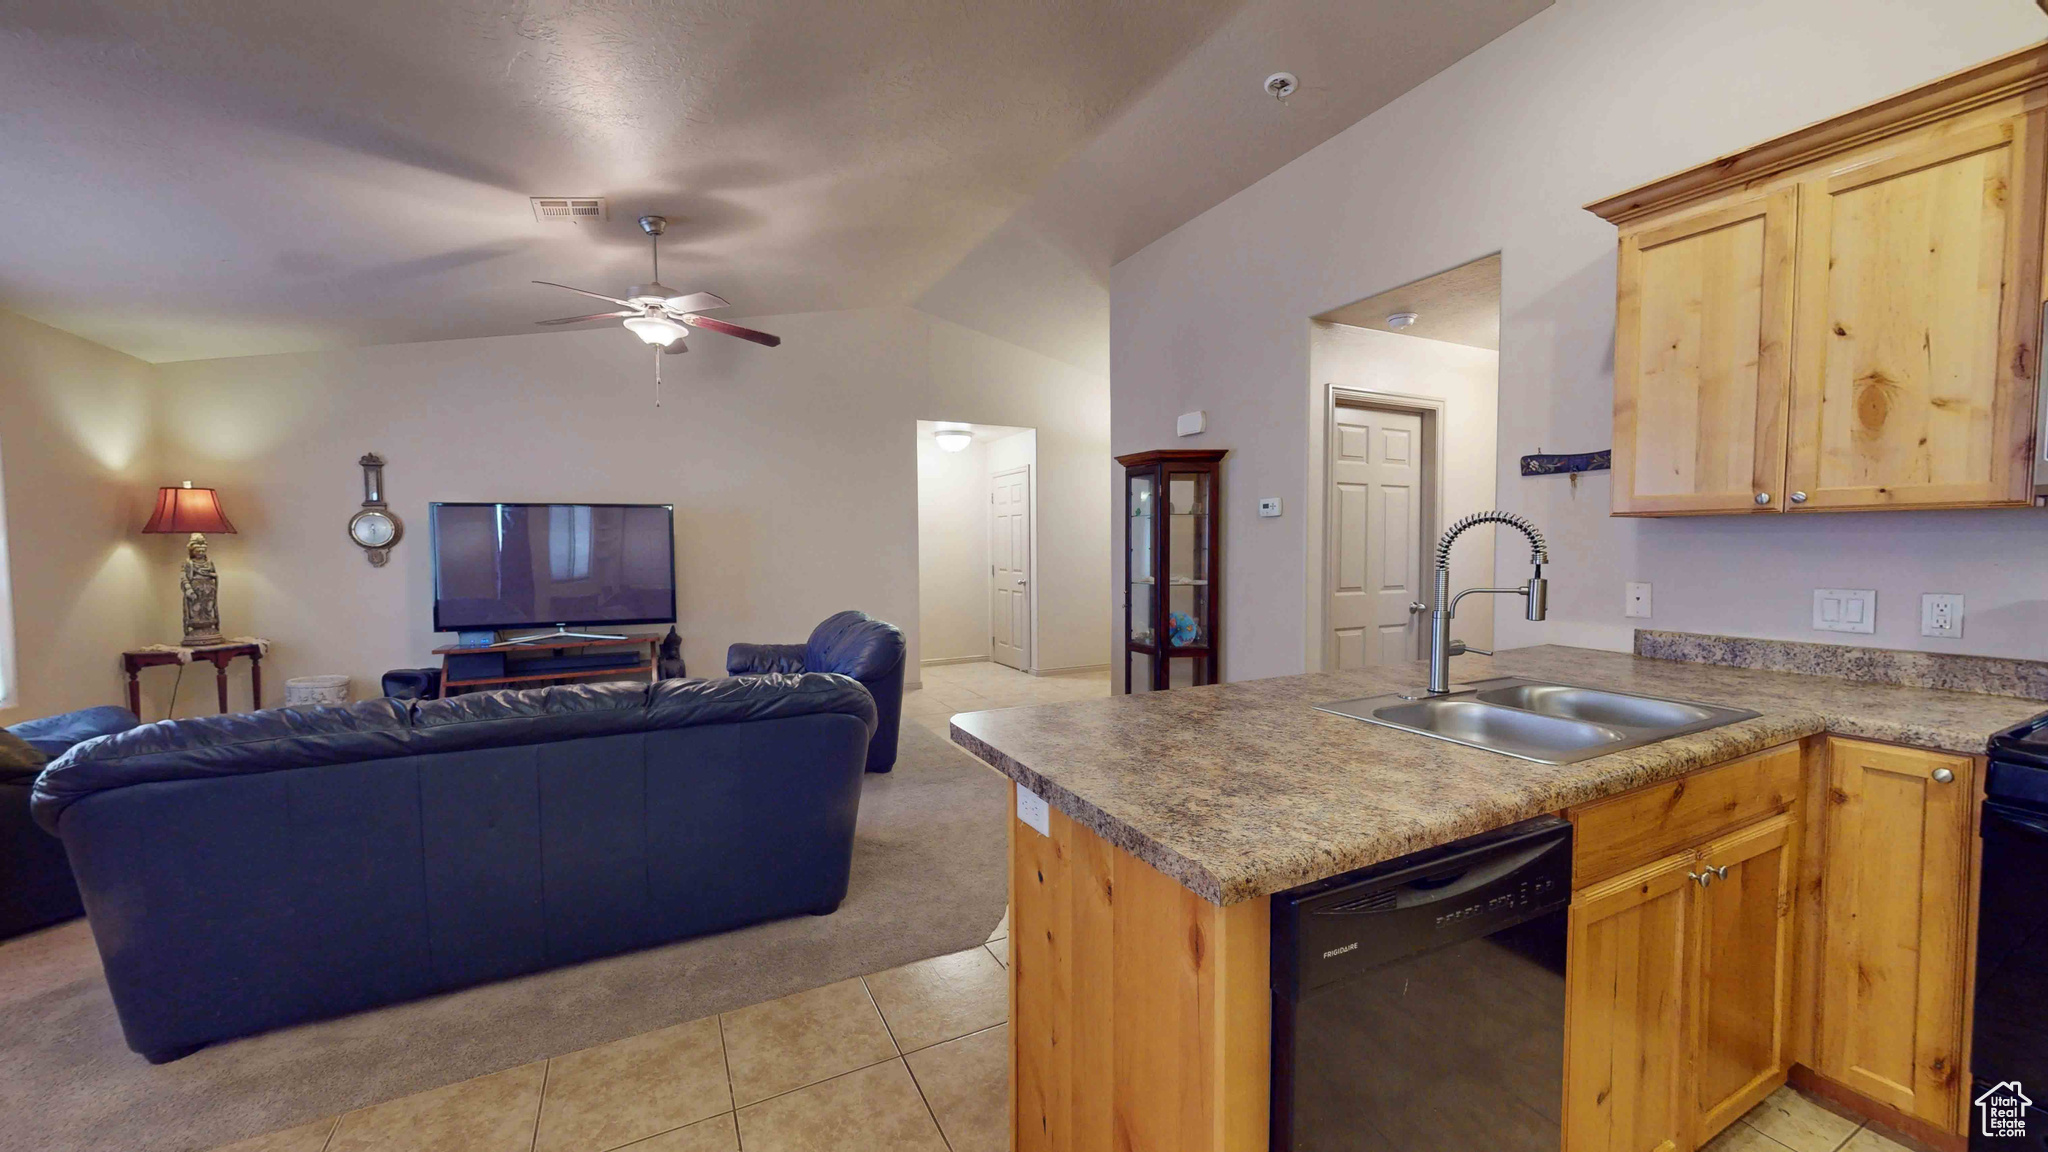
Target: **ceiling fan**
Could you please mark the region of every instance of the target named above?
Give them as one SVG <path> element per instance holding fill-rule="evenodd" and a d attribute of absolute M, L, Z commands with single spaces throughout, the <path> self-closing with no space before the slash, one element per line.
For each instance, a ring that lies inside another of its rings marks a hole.
<path fill-rule="evenodd" d="M 542 325 L 565 325 L 605 319 L 621 319 L 625 328 L 656 349 L 656 406 L 660 405 L 660 353 L 676 354 L 688 351 L 686 341 L 692 327 L 722 333 L 769 347 L 780 346 L 780 338 L 771 334 L 700 314 L 707 310 L 729 307 L 729 302 L 710 292 L 683 293 L 659 283 L 658 238 L 666 231 L 667 219 L 657 214 L 638 217 L 638 225 L 650 238 L 653 260 L 653 275 L 651 283 L 632 286 L 624 299 L 556 283 L 537 280 L 533 283 L 564 289 L 619 305 L 619 311 L 538 321 Z"/>

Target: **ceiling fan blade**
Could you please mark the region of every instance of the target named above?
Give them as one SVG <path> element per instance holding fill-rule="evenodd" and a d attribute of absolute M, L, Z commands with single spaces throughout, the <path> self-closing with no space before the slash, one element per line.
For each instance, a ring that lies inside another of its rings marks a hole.
<path fill-rule="evenodd" d="M 601 299 L 625 307 L 631 306 L 631 301 L 620 299 L 558 283 L 541 281 L 531 281 L 540 285 L 561 288 L 597 299 Z"/>
<path fill-rule="evenodd" d="M 770 347 L 778 347 L 782 340 L 776 336 L 728 322 L 694 314 L 689 314 L 677 318 L 692 326 L 736 337 Z"/>
<path fill-rule="evenodd" d="M 621 311 L 545 320 L 536 322 L 541 325 L 557 325 L 578 323 L 596 320 L 629 317 L 641 314 L 637 311 Z"/>
<path fill-rule="evenodd" d="M 662 348 L 663 352 L 667 354 L 679 354 L 688 352 L 686 340 L 679 338 Z"/>
<path fill-rule="evenodd" d="M 720 308 L 730 307 L 730 303 L 717 295 L 707 292 L 698 292 L 669 298 L 663 301 L 663 307 L 673 313 L 681 314 Z"/>

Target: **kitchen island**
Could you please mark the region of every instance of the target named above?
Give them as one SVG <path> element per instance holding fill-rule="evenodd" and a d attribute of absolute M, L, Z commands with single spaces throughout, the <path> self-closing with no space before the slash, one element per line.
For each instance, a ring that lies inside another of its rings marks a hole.
<path fill-rule="evenodd" d="M 1012 819 L 1013 1120 L 1016 1149 L 1264 1149 L 1268 1119 L 1268 898 L 1277 892 L 1543 814 L 1619 813 L 1647 850 L 1695 854 L 1726 829 L 1698 801 L 1726 791 L 1725 809 L 1786 816 L 1796 828 L 1834 792 L 1857 797 L 1852 756 L 1828 749 L 1907 748 L 1967 789 L 1990 734 L 2044 710 L 2038 700 L 1706 665 L 1550 646 L 1458 660 L 1453 673 L 1464 683 L 1504 674 L 1755 710 L 1756 718 L 1569 765 L 1537 764 L 1316 711 L 1313 704 L 1414 688 L 1421 667 L 1309 675 L 954 717 L 954 740 L 1051 805 L 1044 832 Z M 1907 1037 L 1903 1070 L 1873 1056 L 1870 1038 L 1820 1025 L 1824 1003 L 1839 992 L 1821 977 L 1824 870 L 1820 851 L 1796 852 L 1796 897 L 1785 908 L 1781 1009 L 1766 1068 L 1699 1118 L 1677 1102 L 1679 1071 L 1654 1086 L 1674 1101 L 1628 1102 L 1631 1117 L 1669 1112 L 1670 1135 L 1645 1138 L 1641 1149 L 1697 1147 L 1728 1108 L 1776 1085 L 1792 1064 L 1822 1065 L 1896 1113 L 1897 1126 L 1928 1137 L 1959 1130 L 1960 1001 L 1931 996 L 1922 973 L 1900 974 L 1892 1002 L 1863 992 L 1862 1014 L 1927 1013 L 1934 1023 Z M 1623 846 L 1606 855 L 1616 870 L 1584 876 L 1589 894 L 1614 885 L 1638 863 Z M 1669 790 L 1639 817 L 1598 802 Z M 1589 1099 L 1566 1127 L 1620 1123 Z M 1602 1109 L 1645 1087 L 1602 1083 L 1595 1094 Z M 1919 1068 L 1921 1046 L 1952 1031 L 1932 1070 Z M 1923 852 L 1934 863 L 1966 848 L 1959 836 Z M 1916 912 L 1938 937 L 1941 908 L 1920 903 Z M 1771 788 L 1790 748 L 1791 784 Z M 1969 896 L 1966 887 L 1946 895 L 1951 912 Z M 1719 784 L 1687 788 L 1717 769 Z"/>

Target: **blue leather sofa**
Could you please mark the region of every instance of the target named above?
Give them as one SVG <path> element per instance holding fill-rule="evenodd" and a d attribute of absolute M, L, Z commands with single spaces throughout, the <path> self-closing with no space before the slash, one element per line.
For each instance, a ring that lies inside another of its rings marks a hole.
<path fill-rule="evenodd" d="M 35 827 L 29 811 L 32 785 L 43 766 L 0 769 L 0 940 L 9 938 L 83 915 L 82 904 L 62 845 Z M 7 731 L 52 761 L 74 746 L 95 737 L 124 731 L 137 726 L 138 718 L 124 707 L 102 706 L 10 726 Z"/>
<path fill-rule="evenodd" d="M 35 784 L 32 815 L 67 848 L 129 1047 L 158 1063 L 210 1042 L 792 914 L 832 912 L 846 894 L 866 748 L 876 720 L 869 693 L 844 676 L 809 674 L 488 692 L 435 701 L 376 700 L 338 707 L 276 710 L 151 724 L 77 748 L 44 771 Z"/>
<path fill-rule="evenodd" d="M 808 672 L 836 673 L 852 677 L 867 688 L 874 700 L 878 723 L 867 753 L 867 772 L 890 772 L 896 760 L 905 673 L 906 643 L 899 628 L 858 611 L 843 611 L 822 621 L 803 644 L 769 644 L 739 643 L 729 646 L 726 668 L 731 675 Z"/>

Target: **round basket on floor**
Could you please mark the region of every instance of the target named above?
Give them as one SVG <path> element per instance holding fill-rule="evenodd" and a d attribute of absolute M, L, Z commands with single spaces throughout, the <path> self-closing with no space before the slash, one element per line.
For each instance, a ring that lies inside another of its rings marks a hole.
<path fill-rule="evenodd" d="M 309 707 L 344 704 L 349 701 L 349 677 L 342 675 L 319 675 L 287 679 L 285 687 L 285 707 Z"/>

